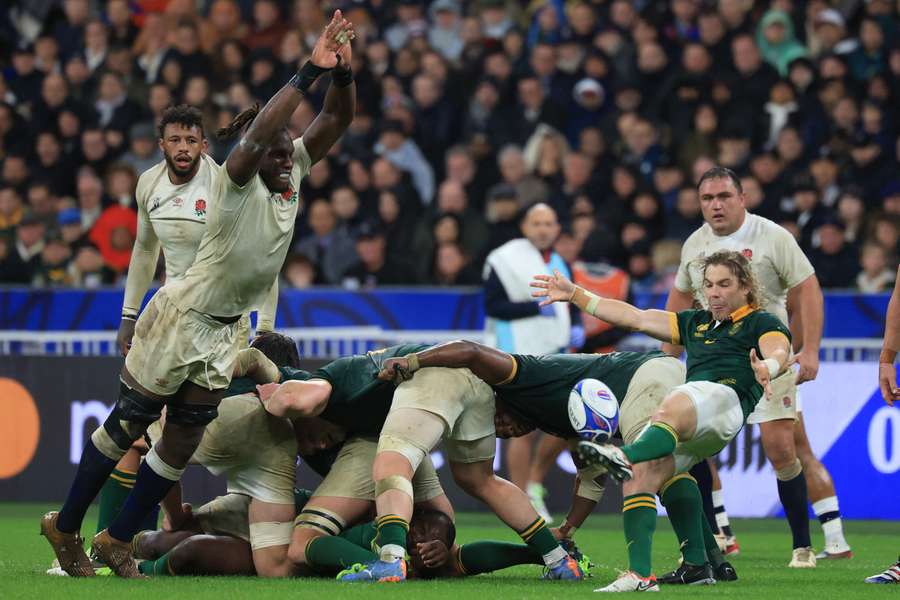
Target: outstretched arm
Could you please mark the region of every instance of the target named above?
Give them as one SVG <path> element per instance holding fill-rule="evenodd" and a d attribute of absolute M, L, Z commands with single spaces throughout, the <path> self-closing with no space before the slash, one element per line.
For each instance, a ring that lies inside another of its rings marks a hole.
<path fill-rule="evenodd" d="M 261 158 L 278 133 L 285 127 L 304 96 L 320 74 L 333 68 L 339 64 L 338 52 L 353 34 L 352 25 L 342 17 L 341 11 L 337 10 L 317 42 L 308 61 L 300 69 L 294 77 L 271 98 L 255 118 L 238 144 L 231 152 L 226 161 L 226 169 L 231 180 L 239 186 L 245 185 L 257 172 Z"/>
<path fill-rule="evenodd" d="M 326 155 L 334 144 L 346 130 L 354 118 L 356 107 L 356 91 L 350 66 L 351 62 L 351 44 L 345 43 L 338 52 L 340 59 L 339 63 L 332 71 L 332 82 L 327 92 L 323 108 L 304 133 L 302 138 L 313 165 Z"/>
<path fill-rule="evenodd" d="M 689 292 L 685 292 L 673 286 L 669 293 L 666 304 L 665 310 L 674 313 L 692 308 L 693 304 L 693 297 Z M 683 352 L 683 346 L 667 342 L 663 342 L 661 349 L 662 351 L 675 357 L 679 358 Z"/>
<path fill-rule="evenodd" d="M 398 382 L 409 379 L 416 370 L 427 367 L 468 368 L 478 377 L 490 385 L 494 385 L 508 381 L 515 373 L 515 362 L 512 356 L 506 353 L 475 342 L 460 340 L 435 346 L 426 350 L 403 357 L 387 359 L 378 375 L 379 379 Z"/>
<path fill-rule="evenodd" d="M 544 299 L 540 305 L 547 305 L 559 301 L 571 302 L 587 313 L 612 324 L 629 330 L 644 333 L 664 342 L 677 343 L 677 324 L 675 320 L 675 313 L 653 309 L 644 311 L 622 301 L 602 298 L 575 285 L 558 271 L 554 271 L 554 275 L 536 275 L 531 285 L 535 290 L 531 296 Z"/>

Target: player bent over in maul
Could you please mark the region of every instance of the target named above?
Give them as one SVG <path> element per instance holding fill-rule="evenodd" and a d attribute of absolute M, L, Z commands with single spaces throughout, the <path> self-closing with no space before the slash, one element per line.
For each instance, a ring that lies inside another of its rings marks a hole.
<path fill-rule="evenodd" d="M 532 286 L 539 289 L 532 295 L 547 298 L 542 302 L 569 301 L 596 317 L 622 327 L 641 332 L 666 342 L 684 345 L 687 353 L 687 382 L 671 391 L 637 440 L 622 447 L 580 441 L 577 452 L 581 461 L 601 465 L 624 484 L 624 525 L 632 569 L 599 592 L 646 591 L 657 586 L 650 568 L 651 541 L 656 522 L 655 492 L 663 494 L 700 461 L 719 452 L 737 435 L 764 392 L 771 394 L 770 382 L 791 365 L 790 332 L 776 316 L 758 309 L 758 291 L 748 259 L 736 251 L 718 251 L 702 259 L 703 291 L 709 310 L 687 310 L 676 313 L 657 310 L 641 310 L 621 301 L 603 299 L 576 286 L 560 274 L 535 276 Z M 697 583 L 710 579 L 705 554 L 702 546 L 684 549 L 684 568 L 697 570 Z M 699 515 L 688 525 L 694 529 L 693 539 L 702 539 L 702 522 Z"/>
<path fill-rule="evenodd" d="M 309 62 L 260 110 L 240 114 L 232 130 L 251 124 L 214 178 L 207 233 L 201 243 L 195 263 L 182 278 L 157 292 L 136 324 L 134 340 L 121 375 L 120 395 L 112 414 L 87 443 L 75 479 L 61 512 L 49 512 L 41 521 L 41 530 L 52 546 L 62 569 L 72 576 L 94 575 L 78 534 L 85 512 L 119 459 L 167 407 L 167 421 L 160 442 L 153 447 L 138 472 L 136 483 L 117 518 L 93 539 L 94 553 L 120 577 L 141 577 L 132 558 L 130 542 L 147 512 L 160 502 L 175 485 L 202 438 L 206 425 L 216 418 L 218 403 L 230 382 L 236 355 L 247 341 L 238 339 L 243 315 L 261 305 L 274 284 L 290 243 L 299 203 L 297 189 L 312 164 L 321 159 L 349 125 L 355 110 L 355 88 L 350 70 L 352 27 L 337 10 L 312 52 Z M 292 141 L 286 126 L 316 77 L 329 70 L 332 80 L 321 112 L 300 139 Z M 284 515 L 260 515 L 262 520 L 277 522 L 293 520 L 293 504 Z"/>

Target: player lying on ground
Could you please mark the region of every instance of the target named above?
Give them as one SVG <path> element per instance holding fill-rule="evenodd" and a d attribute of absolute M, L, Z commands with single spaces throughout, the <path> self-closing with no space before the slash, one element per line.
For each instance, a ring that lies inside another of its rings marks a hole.
<path fill-rule="evenodd" d="M 443 436 L 454 480 L 468 493 L 488 504 L 501 519 L 520 534 L 524 541 L 544 557 L 551 578 L 581 578 L 579 567 L 568 555 L 534 510 L 524 492 L 494 474 L 492 465 L 495 449 L 493 392 L 490 387 L 466 369 L 425 369 L 416 378 L 394 387 L 393 383 L 377 380 L 385 359 L 413 353 L 429 347 L 422 345 L 406 345 L 337 360 L 316 372 L 310 381 L 293 381 L 261 387 L 260 394 L 268 410 L 277 416 L 319 416 L 345 428 L 349 434 L 379 436 L 379 455 L 388 454 L 392 465 L 403 472 L 393 474 L 377 459 L 372 471 L 379 516 L 378 520 L 380 555 L 388 559 L 346 576 L 345 580 L 402 580 L 405 576 L 405 541 L 413 503 L 413 475 L 426 456 Z M 382 509 L 386 494 L 402 506 L 401 514 L 387 513 Z M 296 533 L 290 554 L 299 558 L 304 549 Z"/>
<path fill-rule="evenodd" d="M 650 566 L 650 545 L 656 520 L 655 490 L 666 492 L 664 484 L 676 475 L 684 476 L 694 464 L 717 453 L 735 437 L 764 392 L 770 393 L 769 382 L 790 366 L 790 333 L 777 317 L 757 309 L 758 291 L 748 260 L 739 252 L 719 251 L 703 259 L 704 296 L 711 310 L 689 310 L 676 313 L 657 310 L 641 310 L 623 302 L 598 298 L 560 275 L 535 277 L 533 294 L 544 302 L 571 301 L 590 314 L 616 325 L 646 334 L 666 342 L 685 345 L 687 353 L 687 383 L 674 389 L 663 401 L 646 430 L 635 441 L 620 448 L 580 441 L 577 452 L 584 462 L 604 465 L 615 478 L 624 481 L 625 505 L 625 528 L 631 562 Z M 628 572 L 607 587 L 605 591 L 627 591 L 644 589 L 655 585 L 648 568 L 642 573 Z M 685 564 L 701 571 L 707 561 L 702 548 L 684 550 Z M 695 540 L 702 535 L 702 517 L 693 526 Z"/>
<path fill-rule="evenodd" d="M 572 390 L 581 380 L 588 378 L 600 380 L 608 386 L 619 403 L 619 429 L 626 444 L 635 441 L 671 390 L 684 383 L 685 371 L 681 362 L 660 352 L 637 353 L 619 352 L 604 354 L 558 354 L 542 356 L 512 355 L 474 342 L 456 341 L 430 348 L 406 357 L 387 359 L 379 375 L 382 380 L 403 381 L 415 376 L 417 370 L 429 367 L 467 368 L 493 388 L 497 396 L 495 422 L 498 438 L 524 435 L 536 427 L 548 433 L 569 440 L 573 448 L 579 439 L 569 417 L 569 397 Z M 660 495 L 679 537 L 679 547 L 687 548 L 690 556 L 697 556 L 697 549 L 704 548 L 718 580 L 727 581 L 736 579 L 734 569 L 724 560 L 715 542 L 714 534 L 707 524 L 701 537 L 689 537 L 695 529 L 680 526 L 685 521 L 693 523 L 701 508 L 695 482 L 688 477 L 663 483 L 666 493 Z M 603 494 L 604 475 L 598 477 L 597 466 L 592 470 L 580 465 L 572 506 L 563 525 L 554 531 L 562 538 L 570 538 L 583 523 Z M 666 583 L 691 583 L 699 576 L 677 569 L 660 579 Z M 649 565 L 631 564 L 632 570 L 649 571 Z"/>
<path fill-rule="evenodd" d="M 61 511 L 46 514 L 40 526 L 64 570 L 74 576 L 94 575 L 78 534 L 84 514 L 120 458 L 168 406 L 168 417 L 161 441 L 152 448 L 140 469 L 129 498 L 109 528 L 94 537 L 93 550 L 120 577 L 140 577 L 131 556 L 130 542 L 144 518 L 173 488 L 200 442 L 206 425 L 216 418 L 217 407 L 229 382 L 236 355 L 246 342 L 239 339 L 241 317 L 261 304 L 275 283 L 290 243 L 299 203 L 296 191 L 311 165 L 323 157 L 351 122 L 355 109 L 355 90 L 349 68 L 352 27 L 337 11 L 299 73 L 271 99 L 255 118 L 214 179 L 213 194 L 216 198 L 209 208 L 208 228 L 195 261 L 180 281 L 172 282 L 156 293 L 136 324 L 134 338 L 123 369 L 120 397 L 112 414 L 87 443 L 71 490 Z M 323 109 L 303 135 L 293 142 L 287 129 L 289 119 L 319 74 L 331 70 L 332 78 Z M 238 130 L 252 117 L 244 112 Z"/>

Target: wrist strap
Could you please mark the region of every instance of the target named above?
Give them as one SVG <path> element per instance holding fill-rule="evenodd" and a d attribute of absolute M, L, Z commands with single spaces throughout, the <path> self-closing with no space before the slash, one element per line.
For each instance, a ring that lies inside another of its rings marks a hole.
<path fill-rule="evenodd" d="M 345 65 L 344 67 L 342 62 L 340 66 L 331 71 L 332 83 L 337 87 L 344 88 L 350 85 L 354 80 L 353 72 L 349 64 Z"/>
<path fill-rule="evenodd" d="M 329 69 L 322 68 L 315 65 L 308 60 L 301 67 L 294 76 L 290 79 L 289 84 L 301 92 L 306 94 L 308 90 L 315 82 L 318 77 L 323 73 L 328 71 Z"/>
<path fill-rule="evenodd" d="M 897 351 L 892 350 L 887 348 L 882 348 L 880 355 L 879 362 L 885 364 L 892 364 L 895 362 Z"/>
<path fill-rule="evenodd" d="M 410 353 L 404 357 L 408 362 L 409 368 L 409 372 L 412 373 L 416 372 L 420 367 L 419 363 L 419 359 L 416 353 Z"/>

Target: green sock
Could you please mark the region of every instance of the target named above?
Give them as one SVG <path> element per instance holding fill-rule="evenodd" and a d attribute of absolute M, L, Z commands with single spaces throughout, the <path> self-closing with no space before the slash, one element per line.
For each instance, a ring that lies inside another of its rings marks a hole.
<path fill-rule="evenodd" d="M 632 443 L 621 448 L 631 463 L 643 462 L 667 456 L 674 452 L 677 442 L 677 435 L 671 427 L 663 423 L 656 422 L 644 431 L 639 438 Z"/>
<path fill-rule="evenodd" d="M 475 575 L 494 571 L 522 564 L 543 564 L 543 557 L 527 545 L 496 541 L 479 541 L 462 545 L 459 550 L 458 565 L 465 575 Z"/>
<path fill-rule="evenodd" d="M 629 569 L 643 577 L 648 577 L 652 574 L 651 560 L 652 540 L 656 525 L 657 514 L 655 497 L 650 494 L 635 494 L 625 498 L 623 502 L 623 520 L 625 536 L 629 559 Z"/>
<path fill-rule="evenodd" d="M 391 514 L 377 518 L 375 524 L 376 524 L 377 534 L 374 544 L 380 548 L 387 546 L 399 546 L 405 553 L 409 523 L 400 516 Z"/>
<path fill-rule="evenodd" d="M 344 538 L 343 536 L 322 536 L 314 538 L 307 544 L 305 552 L 307 564 L 319 573 L 327 575 L 333 575 L 347 568 L 356 563 L 365 563 L 377 560 L 378 556 L 370 550 L 355 543 L 349 539 Z M 344 533 L 351 533 L 351 529 Z"/>
<path fill-rule="evenodd" d="M 167 553 L 153 561 L 144 561 L 138 564 L 138 569 L 142 574 L 154 576 L 168 576 L 175 575 L 168 562 L 169 558 L 169 554 Z"/>
<path fill-rule="evenodd" d="M 543 563 L 549 566 L 568 556 L 551 532 L 543 518 L 539 517 L 518 534 L 532 551 L 538 554 L 542 557 Z"/>
<path fill-rule="evenodd" d="M 702 520 L 704 546 L 706 551 L 707 558 L 714 569 L 718 568 L 722 563 L 727 562 L 720 549 L 717 541 L 709 523 L 708 519 L 704 518 Z"/>
<path fill-rule="evenodd" d="M 119 512 L 134 485 L 136 478 L 136 473 L 115 469 L 103 485 L 99 497 L 99 514 L 97 528 L 97 533 L 107 528 Z"/>
<path fill-rule="evenodd" d="M 704 565 L 707 561 L 703 532 L 702 522 L 706 520 L 702 506 L 702 501 L 696 481 L 689 476 L 680 475 L 663 488 L 661 496 L 662 504 L 666 507 L 670 521 L 681 546 L 681 551 L 685 562 L 692 565 Z"/>

